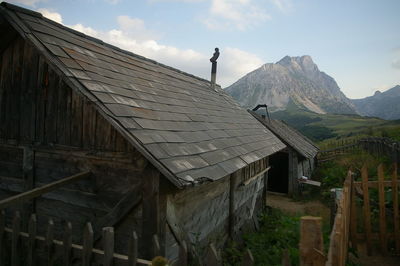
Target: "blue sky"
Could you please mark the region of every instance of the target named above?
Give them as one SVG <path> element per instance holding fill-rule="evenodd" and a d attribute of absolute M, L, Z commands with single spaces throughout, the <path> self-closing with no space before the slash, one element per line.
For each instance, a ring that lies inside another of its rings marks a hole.
<path fill-rule="evenodd" d="M 400 83 L 400 0 L 354 0 L 350 1 L 334 0 L 169 0 L 14 0 L 9 2 L 42 12 L 45 16 L 88 34 L 120 47 L 205 78 L 209 78 L 210 65 L 209 60 L 215 46 L 221 49 L 217 82 L 226 87 L 247 73 L 266 63 L 277 61 L 286 55 L 295 56 L 310 55 L 321 70 L 334 77 L 344 93 L 351 98 L 359 98 L 372 95 L 378 89 L 383 91 Z"/>

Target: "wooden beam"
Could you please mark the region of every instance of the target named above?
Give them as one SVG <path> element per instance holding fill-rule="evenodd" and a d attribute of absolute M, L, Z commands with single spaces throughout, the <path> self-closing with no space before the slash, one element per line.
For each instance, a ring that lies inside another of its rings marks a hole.
<path fill-rule="evenodd" d="M 159 183 L 160 175 L 159 171 L 150 164 L 145 169 L 143 178 L 142 195 L 143 200 L 142 215 L 142 238 L 140 242 L 142 250 L 142 255 L 146 258 L 151 258 L 152 254 L 151 250 L 152 242 L 153 235 L 158 234 L 160 226 L 159 195 Z"/>
<path fill-rule="evenodd" d="M 115 225 L 121 220 L 138 204 L 139 204 L 142 198 L 141 187 L 138 185 L 132 189 L 125 194 L 123 198 L 119 201 L 113 209 L 103 217 L 98 220 L 93 226 L 94 230 L 94 238 L 96 242 L 101 236 L 103 226 L 104 227 L 110 227 Z"/>
<path fill-rule="evenodd" d="M 267 167 L 267 168 L 255 175 L 251 177 L 242 183 L 241 185 L 245 186 L 251 183 L 255 180 L 262 176 L 263 175 L 271 169 L 271 167 Z"/>
<path fill-rule="evenodd" d="M 74 182 L 78 181 L 91 175 L 91 171 L 84 171 L 86 172 L 79 173 L 48 184 L 41 187 L 30 190 L 5 199 L 0 202 L 0 210 L 10 206 L 11 205 L 25 202 L 42 195 Z"/>
<path fill-rule="evenodd" d="M 230 182 L 229 201 L 229 235 L 233 240 L 234 235 L 235 219 L 235 193 L 238 181 L 241 175 L 242 171 L 240 170 L 231 175 L 230 178 Z"/>

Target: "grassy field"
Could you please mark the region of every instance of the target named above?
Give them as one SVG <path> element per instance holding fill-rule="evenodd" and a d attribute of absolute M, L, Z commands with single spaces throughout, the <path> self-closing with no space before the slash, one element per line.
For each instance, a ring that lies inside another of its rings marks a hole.
<path fill-rule="evenodd" d="M 390 137 L 399 141 L 400 141 L 400 120 L 389 121 L 378 118 L 370 117 L 363 117 L 356 115 L 324 114 L 317 114 L 300 108 L 293 104 L 288 106 L 287 110 L 283 111 L 279 111 L 271 114 L 272 117 L 286 122 L 297 129 L 302 133 L 311 139 L 318 142 L 330 139 L 337 139 L 355 136 L 377 136 Z"/>

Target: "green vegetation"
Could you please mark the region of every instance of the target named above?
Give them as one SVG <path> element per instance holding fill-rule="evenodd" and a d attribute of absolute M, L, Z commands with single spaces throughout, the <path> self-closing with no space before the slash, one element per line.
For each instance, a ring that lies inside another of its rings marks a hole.
<path fill-rule="evenodd" d="M 289 104 L 286 110 L 270 113 L 273 118 L 282 120 L 289 124 L 314 141 L 320 141 L 328 139 L 332 139 L 355 136 L 383 136 L 392 138 L 400 141 L 400 120 L 390 121 L 372 117 L 363 117 L 356 115 L 326 114 L 317 114 L 300 108 L 294 104 Z"/>
<path fill-rule="evenodd" d="M 260 225 L 260 231 L 253 233 L 248 233 L 243 235 L 244 243 L 244 247 L 239 245 L 237 242 L 231 242 L 225 250 L 224 255 L 224 265 L 240 265 L 242 257 L 245 251 L 245 247 L 250 249 L 254 257 L 256 265 L 281 265 L 283 250 L 287 249 L 289 254 L 292 265 L 299 265 L 299 259 L 298 249 L 299 239 L 299 216 L 293 216 L 285 214 L 276 209 L 268 209 L 259 217 Z"/>
<path fill-rule="evenodd" d="M 391 167 L 389 158 L 383 157 L 376 157 L 366 152 L 359 150 L 357 150 L 352 153 L 338 157 L 337 159 L 323 163 L 317 167 L 311 179 L 319 181 L 322 183 L 320 191 L 314 191 L 313 196 L 319 194 L 323 202 L 329 202 L 330 196 L 330 188 L 338 188 L 342 187 L 349 168 L 355 174 L 356 179 L 360 180 L 360 173 L 363 165 L 367 165 L 370 177 L 376 177 L 377 173 L 377 168 L 380 163 L 384 163 L 386 171 L 390 171 Z"/>
<path fill-rule="evenodd" d="M 281 265 L 282 261 L 283 251 L 287 250 L 292 265 L 299 265 L 299 250 L 298 250 L 300 235 L 300 215 L 289 215 L 277 209 L 268 208 L 259 216 L 260 227 L 259 231 L 252 233 L 246 233 L 242 236 L 244 244 L 240 245 L 236 242 L 230 242 L 224 253 L 224 265 L 228 266 L 241 265 L 241 261 L 247 247 L 251 251 L 255 261 L 255 265 L 270 266 Z M 327 247 L 329 239 L 329 227 L 328 223 L 324 223 L 324 227 L 323 229 L 325 245 Z"/>

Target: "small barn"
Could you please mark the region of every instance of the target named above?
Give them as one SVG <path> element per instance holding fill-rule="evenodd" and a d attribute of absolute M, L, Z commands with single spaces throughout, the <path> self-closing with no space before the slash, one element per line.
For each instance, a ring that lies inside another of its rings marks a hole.
<path fill-rule="evenodd" d="M 66 220 L 72 222 L 73 242 L 80 242 L 79 233 L 87 222 L 93 223 L 95 239 L 101 239 L 100 229 L 105 226 L 115 226 L 115 248 L 123 253 L 127 248 L 126 242 L 132 229 L 138 231 L 142 257 L 149 257 L 152 235 L 159 235 L 162 253 L 171 258 L 177 255 L 177 244 L 185 240 L 193 246 L 201 246 L 212 239 L 221 241 L 234 234 L 261 209 L 263 197 L 266 193 L 264 183 L 270 157 L 287 146 L 238 104 L 218 86 L 213 89 L 208 81 L 123 50 L 44 18 L 42 14 L 3 2 L 0 9 L 0 200 L 60 181 L 69 183 L 25 202 L 7 207 L 7 215 L 18 208 L 26 219 L 32 213 L 37 213 L 40 226 L 50 217 L 54 220 L 55 228 L 59 229 Z M 44 228 L 39 226 L 38 231 L 43 232 Z"/>
<path fill-rule="evenodd" d="M 285 149 L 276 153 L 269 158 L 271 169 L 268 176 L 268 191 L 283 193 L 295 196 L 299 193 L 299 179 L 303 177 L 310 178 L 316 162 L 316 156 L 319 150 L 319 148 L 310 140 L 299 132 L 282 121 L 270 118 L 263 115 L 260 115 L 253 111 L 248 111 L 278 138 L 288 146 Z"/>

